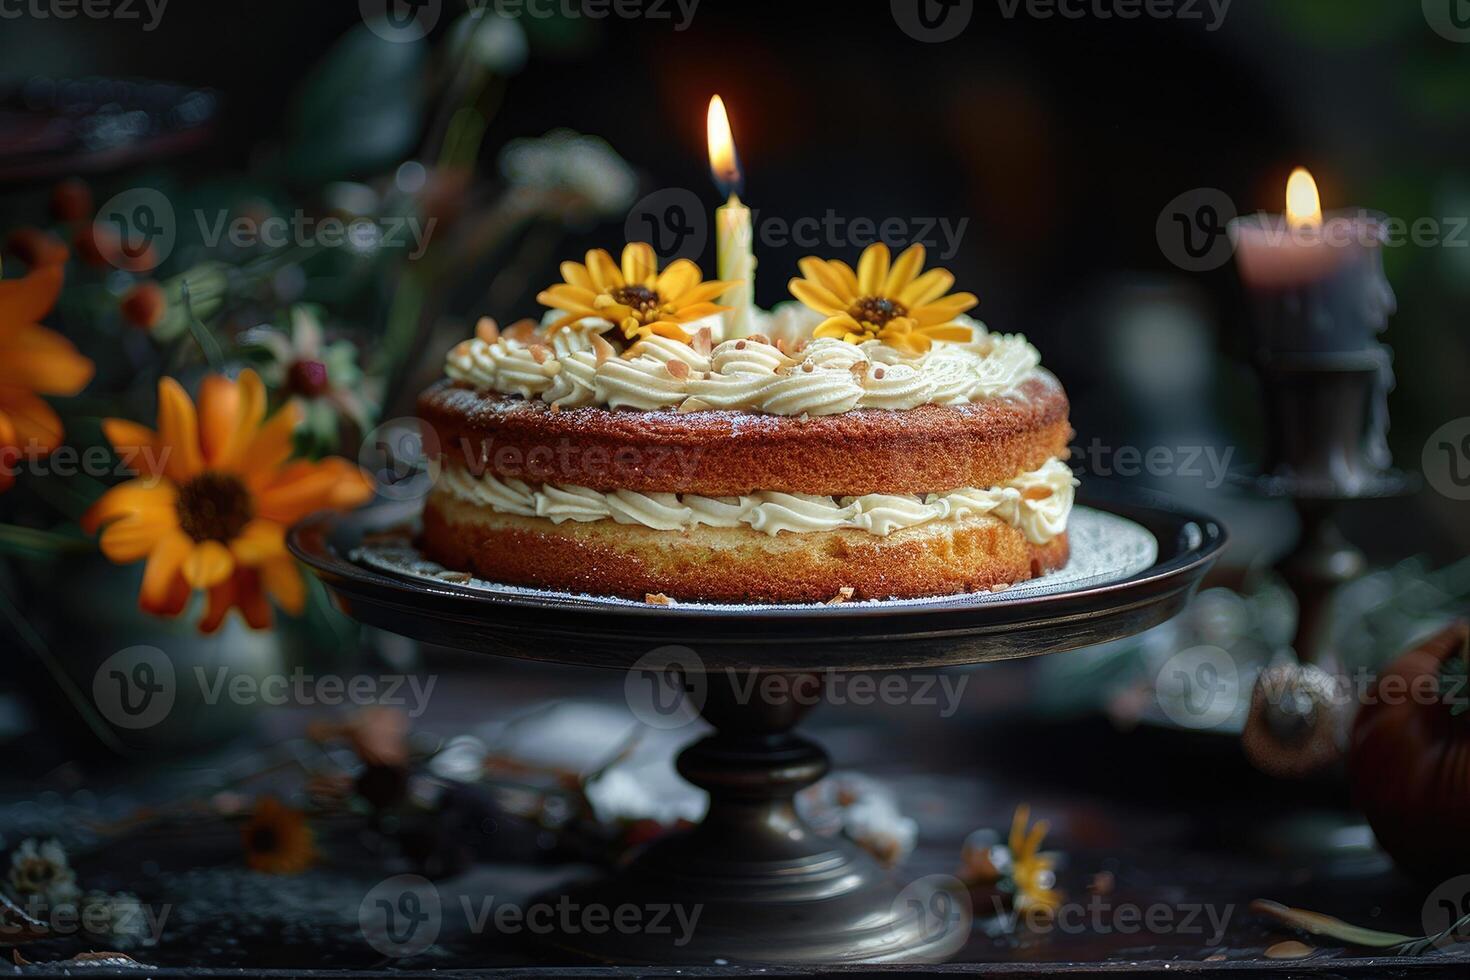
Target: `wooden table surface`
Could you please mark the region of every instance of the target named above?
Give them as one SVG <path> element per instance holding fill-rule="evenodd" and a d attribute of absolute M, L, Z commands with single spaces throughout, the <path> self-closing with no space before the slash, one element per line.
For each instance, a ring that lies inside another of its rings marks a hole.
<path fill-rule="evenodd" d="M 1093 975 L 1139 976 L 1470 977 L 1470 944 L 1411 958 L 1377 958 L 1286 932 L 1248 911 L 1252 899 L 1263 898 L 1332 914 L 1374 928 L 1420 935 L 1421 910 L 1433 884 L 1416 884 L 1394 870 L 1347 808 L 1339 781 L 1283 785 L 1249 770 L 1232 739 L 1143 729 L 1120 733 L 1101 719 L 1030 721 L 1024 701 L 1037 676 L 1026 662 L 971 669 L 957 711 L 947 718 L 935 706 L 833 706 L 818 710 L 803 731 L 825 743 L 840 770 L 856 770 L 890 783 L 919 827 L 919 846 L 896 872 L 901 881 L 956 871 L 963 838 L 977 827 L 1005 831 L 1016 803 L 1026 802 L 1053 826 L 1046 846 L 1066 855 L 1058 875 L 1069 916 L 1044 929 L 1006 926 L 982 898 L 969 941 L 948 964 L 917 967 L 763 968 L 761 976 L 884 975 L 896 971 L 1010 977 Z M 494 895 L 496 902 L 514 902 L 589 869 L 546 863 L 545 838 L 509 819 L 495 829 L 499 859 L 437 884 L 446 912 L 437 944 L 415 957 L 388 960 L 368 946 L 356 922 L 364 892 L 388 873 L 367 856 L 335 846 L 325 864 L 300 876 L 278 879 L 248 872 L 240 865 L 238 837 L 231 833 L 149 835 L 78 855 L 77 872 L 90 887 L 127 890 L 171 910 L 159 945 L 132 952 L 158 975 L 383 975 L 714 976 L 745 972 L 729 964 L 647 969 L 596 967 L 547 957 L 516 937 L 475 931 L 458 911 Z M 445 657 L 431 663 L 439 688 L 418 727 L 447 735 L 546 698 L 567 696 L 621 705 L 622 679 L 612 673 Z M 90 798 L 151 797 L 171 778 L 222 765 L 248 748 L 248 740 L 147 772 L 95 767 L 79 780 Z M 8 847 L 36 829 L 39 807 L 70 798 L 59 786 L 18 785 L 6 780 L 0 822 Z M 273 711 L 252 739 L 259 744 L 298 731 L 316 714 L 303 708 Z M 1304 939 L 1319 949 L 1304 960 L 1267 959 L 1265 950 L 1287 939 Z M 63 957 L 75 949 L 49 941 L 24 948 L 30 961 Z M 59 972 L 38 964 L 24 973 Z"/>

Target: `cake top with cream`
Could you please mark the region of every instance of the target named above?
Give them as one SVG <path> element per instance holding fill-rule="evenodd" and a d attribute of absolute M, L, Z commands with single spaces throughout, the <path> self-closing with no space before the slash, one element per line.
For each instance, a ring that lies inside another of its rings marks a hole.
<path fill-rule="evenodd" d="M 619 266 L 601 249 L 589 252 L 585 263 L 562 263 L 563 281 L 537 297 L 552 309 L 540 324 L 525 320 L 502 332 L 489 318 L 480 320 L 475 337 L 454 347 L 445 363 L 451 380 L 478 389 L 542 401 L 558 409 L 593 407 L 647 411 L 738 411 L 781 416 L 821 416 L 863 409 L 907 410 L 923 405 L 959 405 L 1010 394 L 1040 367 L 1040 354 L 1022 335 L 995 335 L 964 313 L 978 301 L 969 293 L 947 294 L 954 278 L 941 268 L 922 273 L 923 246 L 912 246 L 893 261 L 882 244 L 868 247 L 856 270 L 839 261 L 808 258 L 799 263 L 805 278 L 792 279 L 790 289 L 799 301 L 756 316 L 761 332 L 727 338 L 722 307 L 711 302 L 732 284 L 703 281 L 697 265 L 681 258 L 659 272 L 651 247 L 636 242 L 625 249 Z"/>

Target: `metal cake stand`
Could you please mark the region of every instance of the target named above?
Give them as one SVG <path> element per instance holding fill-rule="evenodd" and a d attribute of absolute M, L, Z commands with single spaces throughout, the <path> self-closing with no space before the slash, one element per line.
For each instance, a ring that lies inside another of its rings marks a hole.
<path fill-rule="evenodd" d="M 819 836 L 798 817 L 793 797 L 827 773 L 830 759 L 819 745 L 794 733 L 811 700 L 767 696 L 771 686 L 751 685 L 751 674 L 785 674 L 782 691 L 802 690 L 799 677 L 830 671 L 888 671 L 961 665 L 1061 651 L 1121 638 L 1159 624 L 1181 610 L 1225 543 L 1224 529 L 1208 517 L 1155 506 L 1110 503 L 1105 511 L 1088 511 L 1092 526 L 1125 527 L 1158 543 L 1148 568 L 1047 593 L 1023 590 L 934 600 L 791 607 L 660 606 L 457 582 L 368 566 L 363 550 L 402 531 L 415 512 L 406 505 L 310 518 L 290 532 L 290 549 L 321 578 L 345 613 L 367 624 L 432 643 L 510 657 L 655 673 L 691 699 L 715 731 L 682 751 L 676 763 L 681 776 L 709 793 L 709 812 L 697 827 L 661 838 L 615 874 L 539 900 L 613 909 L 626 905 L 699 908 L 698 928 L 682 946 L 669 934 L 569 931 L 541 937 L 560 950 L 610 963 L 829 963 L 939 960 L 964 943 L 943 886 L 902 888 L 867 854 L 845 840 Z"/>

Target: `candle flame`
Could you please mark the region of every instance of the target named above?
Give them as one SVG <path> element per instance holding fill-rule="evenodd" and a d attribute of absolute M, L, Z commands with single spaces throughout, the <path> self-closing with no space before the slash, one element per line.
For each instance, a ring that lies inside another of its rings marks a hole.
<path fill-rule="evenodd" d="M 1319 193 L 1315 180 L 1307 169 L 1298 167 L 1291 174 L 1288 182 L 1286 195 L 1288 224 L 1293 230 L 1320 226 L 1323 218 Z"/>
<path fill-rule="evenodd" d="M 728 116 L 720 95 L 714 95 L 710 101 L 707 119 L 708 148 L 711 172 L 723 191 L 734 192 L 740 183 L 741 175 Z"/>

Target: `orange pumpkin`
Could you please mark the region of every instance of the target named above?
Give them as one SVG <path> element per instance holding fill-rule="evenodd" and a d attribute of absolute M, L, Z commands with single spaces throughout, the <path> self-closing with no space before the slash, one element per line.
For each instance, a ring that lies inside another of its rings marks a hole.
<path fill-rule="evenodd" d="M 1465 684 L 1464 658 L 1470 657 L 1470 622 L 1458 621 L 1401 655 L 1371 684 L 1354 723 L 1348 758 L 1348 770 L 1354 801 L 1368 820 L 1381 846 L 1408 872 L 1435 881 L 1470 869 L 1470 762 L 1470 685 Z"/>

